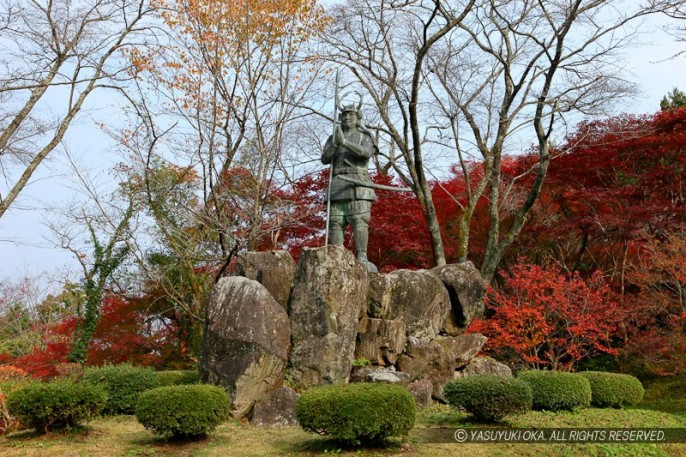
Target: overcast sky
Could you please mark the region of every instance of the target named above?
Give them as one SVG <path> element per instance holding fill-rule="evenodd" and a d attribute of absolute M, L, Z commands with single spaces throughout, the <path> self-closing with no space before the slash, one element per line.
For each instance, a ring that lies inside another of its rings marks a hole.
<path fill-rule="evenodd" d="M 36 277 L 42 273 L 61 280 L 68 274 L 72 280 L 80 279 L 78 264 L 70 253 L 53 246 L 49 240 L 50 232 L 42 222 L 46 214 L 51 214 L 49 208 L 59 206 L 72 199 L 74 194 L 73 177 L 69 170 L 68 161 L 64 153 L 56 150 L 51 160 L 41 165 L 30 185 L 26 187 L 15 204 L 0 220 L 0 281 L 27 276 Z M 664 20 L 655 16 L 644 23 L 639 44 L 632 48 L 622 63 L 625 67 L 625 77 L 638 84 L 641 94 L 638 98 L 614 106 L 615 114 L 626 112 L 639 114 L 658 112 L 660 99 L 675 86 L 686 90 L 686 57 L 670 58 L 681 51 L 686 51 L 686 44 L 677 42 L 663 31 Z M 111 109 L 107 97 L 91 98 L 89 109 L 68 133 L 66 142 L 73 156 L 77 158 L 81 166 L 88 168 L 101 184 L 107 185 L 109 168 L 120 160 L 99 130 L 92 123 L 91 118 L 106 119 Z"/>

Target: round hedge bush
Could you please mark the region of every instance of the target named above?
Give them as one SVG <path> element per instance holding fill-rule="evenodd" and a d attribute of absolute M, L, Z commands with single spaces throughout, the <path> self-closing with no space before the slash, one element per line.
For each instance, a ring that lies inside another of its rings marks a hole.
<path fill-rule="evenodd" d="M 414 427 L 416 408 L 414 397 L 405 388 L 396 385 L 355 383 L 346 385 L 331 385 L 314 387 L 304 392 L 297 401 L 295 412 L 298 421 L 303 429 L 323 435 L 327 435 L 336 440 L 355 445 L 380 441 L 392 436 L 405 436 Z"/>
<path fill-rule="evenodd" d="M 642 400 L 644 395 L 644 389 L 641 383 L 636 377 L 624 374 L 593 371 L 579 372 L 580 375 L 585 377 L 590 383 L 592 394 L 591 405 L 602 408 L 612 407 L 613 408 L 620 408 L 624 406 L 635 405 L 639 404 Z"/>
<path fill-rule="evenodd" d="M 577 408 L 590 406 L 591 398 L 591 389 L 589 381 L 579 374 L 540 370 L 529 370 L 518 373 L 518 378 L 527 383 L 532 388 L 533 400 L 532 409 L 537 410 L 548 410 L 552 411 L 571 410 Z"/>
<path fill-rule="evenodd" d="M 453 408 L 463 409 L 472 414 L 475 420 L 482 422 L 493 422 L 501 420 L 504 416 L 526 412 L 532 408 L 532 391 L 528 384 L 515 378 L 506 378 L 494 375 L 482 374 L 449 381 L 444 388 L 445 399 Z"/>
<path fill-rule="evenodd" d="M 174 385 L 184 385 L 197 384 L 199 381 L 199 372 L 196 370 L 169 370 L 167 371 L 158 371 L 157 373 L 159 381 L 159 387 Z"/>
<path fill-rule="evenodd" d="M 134 414 L 137 400 L 141 393 L 159 386 L 159 378 L 156 372 L 150 367 L 139 367 L 128 364 L 121 364 L 117 365 L 107 365 L 100 367 L 89 367 L 84 370 L 82 380 L 103 386 L 109 395 L 109 399 L 104 410 L 104 414 Z"/>
<path fill-rule="evenodd" d="M 68 428 L 93 419 L 100 415 L 108 399 L 105 389 L 100 386 L 85 382 L 78 383 L 69 379 L 60 379 L 50 382 L 32 382 L 19 389 L 7 394 L 7 406 L 10 414 L 17 417 L 22 424 L 30 424 L 38 433 L 45 433 L 51 430 Z"/>
<path fill-rule="evenodd" d="M 230 399 L 225 389 L 211 385 L 181 385 L 160 387 L 142 393 L 138 399 L 136 410 L 136 418 L 144 427 L 159 435 L 169 435 L 177 437 L 193 437 L 202 436 L 212 431 L 219 425 L 228 418 L 230 409 Z"/>

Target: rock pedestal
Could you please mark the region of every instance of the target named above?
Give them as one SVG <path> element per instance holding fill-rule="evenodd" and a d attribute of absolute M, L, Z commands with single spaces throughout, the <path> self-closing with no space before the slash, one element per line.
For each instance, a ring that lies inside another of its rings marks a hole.
<path fill-rule="evenodd" d="M 327 248 L 305 248 L 299 261 L 290 303 L 290 318 L 292 325 L 292 341 L 291 368 L 289 373 L 294 383 L 301 388 L 322 384 L 347 382 L 354 358 L 358 321 L 366 303 L 368 283 L 368 273 L 365 267 L 356 260 L 353 254 L 342 246 L 331 246 Z"/>
<path fill-rule="evenodd" d="M 207 308 L 202 355 L 199 366 L 200 378 L 202 382 L 226 386 L 232 398 L 232 415 L 236 418 L 246 417 L 252 409 L 253 405 L 271 391 L 282 384 L 287 360 L 290 337 L 290 324 L 286 312 L 260 283 L 243 277 L 227 277 L 219 280 L 213 291 Z"/>
<path fill-rule="evenodd" d="M 511 376 L 510 368 L 491 359 L 476 357 L 487 339 L 481 334 L 462 334 L 472 319 L 483 315 L 483 297 L 486 287 L 477 269 L 469 262 L 426 270 L 397 270 L 387 274 L 369 273 L 350 251 L 341 246 L 323 248 L 305 248 L 296 267 L 286 251 L 251 253 L 242 254 L 237 267 L 237 276 L 220 279 L 208 305 L 202 357 L 199 367 L 202 381 L 226 386 L 232 397 L 232 413 L 235 418 L 251 417 L 254 424 L 286 425 L 294 423 L 293 412 L 297 393 L 282 385 L 286 375 L 298 390 L 322 384 L 354 382 L 393 382 L 408 386 L 420 403 L 429 405 L 432 397 L 442 401 L 444 384 L 452 378 L 484 373 Z M 354 358 L 369 360 L 372 364 L 351 374 Z"/>

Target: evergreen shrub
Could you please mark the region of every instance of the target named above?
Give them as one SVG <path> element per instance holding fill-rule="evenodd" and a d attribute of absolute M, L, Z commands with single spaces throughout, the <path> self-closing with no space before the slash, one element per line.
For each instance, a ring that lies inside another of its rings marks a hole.
<path fill-rule="evenodd" d="M 404 388 L 398 385 L 355 383 L 344 385 L 331 385 L 314 387 L 304 392 L 297 401 L 295 413 L 302 428 L 309 431 L 328 436 L 336 440 L 354 445 L 378 442 L 392 436 L 403 437 L 414 427 L 416 410 L 414 397 Z"/>
<path fill-rule="evenodd" d="M 480 422 L 496 422 L 509 415 L 522 413 L 530 410 L 532 406 L 532 392 L 530 387 L 524 382 L 515 378 L 507 378 L 494 375 L 482 374 L 449 381 L 444 388 L 445 400 L 455 408 L 465 410 L 473 415 L 474 419 Z"/>
<path fill-rule="evenodd" d="M 17 417 L 20 422 L 31 426 L 39 433 L 68 428 L 75 426 L 93 419 L 100 415 L 108 399 L 107 393 L 103 387 L 85 382 L 78 382 L 68 379 L 58 379 L 50 382 L 32 382 L 19 389 L 10 392 L 7 396 L 7 407 L 11 415 Z"/>
<path fill-rule="evenodd" d="M 533 400 L 532 409 L 537 410 L 548 410 L 552 411 L 569 410 L 590 406 L 591 398 L 591 387 L 588 379 L 578 374 L 554 371 L 540 370 L 527 370 L 519 373 L 517 377 L 528 384 L 532 388 Z"/>
<path fill-rule="evenodd" d="M 143 392 L 139 397 L 136 409 L 136 418 L 145 428 L 158 435 L 170 435 L 174 437 L 194 437 L 203 436 L 212 431 L 229 417 L 230 407 L 230 400 L 226 390 L 218 386 L 197 384 L 192 385 L 165 386 Z"/>
<path fill-rule="evenodd" d="M 82 380 L 103 386 L 109 395 L 109 399 L 104 410 L 104 414 L 134 414 L 137 400 L 141 393 L 159 386 L 159 376 L 151 367 L 139 367 L 126 363 L 117 365 L 105 365 L 101 367 L 89 367 L 85 369 Z"/>
<path fill-rule="evenodd" d="M 610 407 L 613 408 L 621 408 L 624 406 L 633 406 L 638 404 L 642 401 L 644 394 L 644 388 L 640 381 L 636 377 L 624 374 L 594 371 L 579 372 L 580 375 L 585 377 L 590 383 L 592 394 L 591 405 L 602 408 Z"/>

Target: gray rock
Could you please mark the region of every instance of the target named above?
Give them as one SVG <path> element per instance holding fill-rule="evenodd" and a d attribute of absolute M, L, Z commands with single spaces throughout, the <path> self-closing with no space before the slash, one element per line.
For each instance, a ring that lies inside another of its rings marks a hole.
<path fill-rule="evenodd" d="M 433 402 L 432 397 L 433 386 L 431 382 L 427 379 L 423 379 L 412 382 L 406 387 L 414 397 L 416 402 L 416 405 L 420 407 L 426 407 L 430 406 Z"/>
<path fill-rule="evenodd" d="M 364 317 L 358 322 L 358 342 L 355 353 L 355 358 L 360 359 L 364 358 L 370 360 L 372 363 L 383 366 L 392 365 L 396 362 L 397 358 L 403 351 L 406 338 L 406 327 L 404 322 L 398 319 L 394 320 L 388 320 L 369 318 Z"/>
<path fill-rule="evenodd" d="M 388 282 L 392 287 L 390 293 L 390 306 L 386 314 L 386 319 L 399 319 L 405 322 L 408 336 L 412 336 L 425 339 L 431 339 L 438 335 L 450 306 L 450 302 L 448 294 L 440 279 L 434 274 L 426 270 L 413 271 L 409 270 L 397 270 L 388 274 L 390 278 Z"/>
<path fill-rule="evenodd" d="M 207 308 L 202 355 L 199 365 L 200 376 L 202 382 L 225 386 L 232 397 L 232 414 L 236 419 L 248 416 L 255 403 L 263 398 L 270 391 L 281 385 L 287 360 L 290 337 L 290 324 L 286 312 L 260 283 L 243 277 L 226 277 L 219 280 L 212 292 Z"/>
<path fill-rule="evenodd" d="M 435 340 L 451 351 L 454 361 L 454 368 L 459 369 L 467 365 L 477 354 L 481 349 L 487 340 L 487 337 L 478 333 L 470 333 L 470 334 L 448 337 L 439 336 Z"/>
<path fill-rule="evenodd" d="M 236 268 L 236 274 L 259 282 L 265 287 L 278 303 L 287 309 L 294 278 L 296 266 L 292 256 L 286 251 L 279 251 L 255 252 L 248 252 L 240 256 Z"/>
<path fill-rule="evenodd" d="M 356 260 L 353 254 L 342 246 L 331 246 L 327 248 L 305 248 L 299 261 L 290 303 L 290 317 L 292 325 L 292 336 L 293 348 L 290 359 L 291 367 L 289 373 L 296 385 L 301 388 L 306 388 L 314 385 L 346 382 L 351 371 L 354 354 L 359 317 L 366 304 L 368 277 L 366 268 Z"/>
<path fill-rule="evenodd" d="M 277 389 L 267 394 L 265 398 L 255 404 L 251 420 L 251 424 L 259 426 L 294 426 L 298 424 L 295 414 L 295 405 L 300 395 L 288 386 L 282 386 Z"/>
<path fill-rule="evenodd" d="M 432 394 L 434 398 L 443 401 L 443 389 L 445 385 L 453 376 L 454 371 L 453 364 L 453 357 L 449 350 L 439 343 L 432 340 L 422 340 L 415 337 L 409 337 L 407 346 L 405 352 L 398 359 L 397 365 L 399 370 L 410 374 L 413 379 L 427 379 L 432 382 L 433 389 Z"/>
<path fill-rule="evenodd" d="M 451 305 L 450 312 L 446 315 L 442 330 L 449 335 L 459 335 L 469 324 L 474 318 L 482 317 L 484 312 L 484 305 L 483 298 L 488 285 L 483 279 L 479 271 L 470 261 L 457 264 L 451 264 L 433 268 L 432 272 L 439 276 L 449 293 Z"/>
<path fill-rule="evenodd" d="M 478 358 L 473 358 L 465 368 L 459 371 L 455 371 L 454 376 L 457 379 L 482 374 L 490 374 L 505 377 L 512 377 L 511 369 L 507 366 L 489 357 L 476 357 Z"/>
<path fill-rule="evenodd" d="M 351 377 L 351 382 L 364 383 L 385 383 L 406 385 L 410 382 L 411 378 L 410 374 L 398 371 L 391 368 L 375 367 L 364 368 L 356 369 Z"/>

